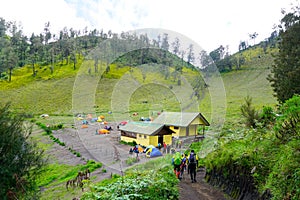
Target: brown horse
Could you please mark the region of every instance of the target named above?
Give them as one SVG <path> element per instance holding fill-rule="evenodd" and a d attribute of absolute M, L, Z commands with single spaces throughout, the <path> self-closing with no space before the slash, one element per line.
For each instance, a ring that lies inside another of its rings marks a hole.
<path fill-rule="evenodd" d="M 82 188 L 82 192 L 84 190 L 83 185 L 83 180 L 89 180 L 90 178 L 90 171 L 91 170 L 87 169 L 83 171 L 79 171 L 76 177 L 75 178 L 75 179 L 68 180 L 66 184 L 66 187 L 68 191 L 68 186 L 76 187 L 75 186 Z"/>

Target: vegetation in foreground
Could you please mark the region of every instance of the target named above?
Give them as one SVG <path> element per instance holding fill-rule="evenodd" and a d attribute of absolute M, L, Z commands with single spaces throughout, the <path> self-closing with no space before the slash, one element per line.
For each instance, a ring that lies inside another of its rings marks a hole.
<path fill-rule="evenodd" d="M 36 192 L 37 186 L 36 182 L 41 174 L 42 169 L 46 162 L 42 149 L 38 148 L 37 143 L 30 137 L 32 129 L 30 123 L 26 123 L 24 119 L 20 115 L 15 115 L 11 112 L 9 103 L 0 108 L 0 161 L 0 177 L 1 179 L 0 196 L 9 199 L 17 199 L 21 197 L 26 198 L 36 198 L 39 196 Z"/>
<path fill-rule="evenodd" d="M 145 164 L 133 169 L 127 170 L 124 176 L 118 176 L 111 179 L 107 180 L 101 182 L 90 186 L 91 192 L 85 193 L 82 197 L 82 199 L 96 199 L 100 200 L 121 199 L 135 199 L 139 200 L 148 199 L 178 199 L 179 193 L 177 188 L 178 180 L 174 175 L 173 168 L 170 163 L 171 157 L 167 156 L 165 157 L 149 161 Z"/>
<path fill-rule="evenodd" d="M 260 198 L 267 199 L 300 199 L 299 183 L 300 159 L 299 152 L 300 140 L 300 96 L 294 96 L 279 108 L 280 117 L 276 117 L 274 112 L 268 112 L 269 116 L 264 112 L 262 116 L 267 116 L 269 117 L 260 118 L 260 122 L 256 121 L 255 129 L 247 129 L 242 130 L 238 133 L 233 133 L 227 132 L 220 138 L 217 150 L 209 154 L 205 159 L 205 163 L 207 170 L 206 178 L 208 182 L 223 189 L 227 193 L 235 199 L 242 198 L 249 198 L 256 199 Z M 247 122 L 250 126 L 254 125 Z"/>

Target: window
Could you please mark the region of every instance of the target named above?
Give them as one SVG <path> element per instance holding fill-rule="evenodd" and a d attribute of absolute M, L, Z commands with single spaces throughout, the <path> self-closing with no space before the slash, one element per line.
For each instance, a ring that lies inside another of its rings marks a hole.
<path fill-rule="evenodd" d="M 176 126 L 175 127 L 174 125 L 174 129 L 177 130 L 180 128 Z"/>
<path fill-rule="evenodd" d="M 148 136 L 144 135 L 144 139 L 147 139 L 147 137 Z"/>

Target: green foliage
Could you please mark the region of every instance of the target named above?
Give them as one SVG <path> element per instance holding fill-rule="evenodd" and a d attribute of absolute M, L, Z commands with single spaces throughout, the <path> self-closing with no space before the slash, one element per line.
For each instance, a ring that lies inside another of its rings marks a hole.
<path fill-rule="evenodd" d="M 205 159 L 205 165 L 207 169 L 208 176 L 206 178 L 211 181 L 213 174 L 218 174 L 218 180 L 227 179 L 234 183 L 241 181 L 235 178 L 240 176 L 240 179 L 247 178 L 247 180 L 253 180 L 253 182 L 248 184 L 248 188 L 255 188 L 252 192 L 254 194 L 257 188 L 261 196 L 265 191 L 269 190 L 274 199 L 299 199 L 300 193 L 299 186 L 300 157 L 299 122 L 299 118 L 294 116 L 299 116 L 300 100 L 299 96 L 295 96 L 280 107 L 281 113 L 280 117 L 276 118 L 274 130 L 261 128 L 240 130 L 242 132 L 230 132 L 233 136 L 229 138 L 229 134 L 225 134 L 220 139 L 218 149 L 209 154 Z M 267 119 L 274 119 L 270 108 L 265 108 L 262 115 Z M 235 197 L 242 191 L 236 192 L 228 189 L 225 182 L 222 183 L 218 182 L 217 184 L 231 191 L 229 195 Z M 238 186 L 236 187 L 239 191 Z"/>
<path fill-rule="evenodd" d="M 138 162 L 139 161 L 137 157 L 131 157 L 127 159 L 126 162 L 127 165 L 133 165 L 133 164 Z"/>
<path fill-rule="evenodd" d="M 277 138 L 281 140 L 281 142 L 285 143 L 286 142 L 294 139 L 299 140 L 300 138 L 300 96 L 298 95 L 294 95 L 293 98 L 292 98 L 288 100 L 282 105 L 280 109 L 282 113 L 282 114 L 278 120 L 275 125 L 275 134 Z"/>
<path fill-rule="evenodd" d="M 276 152 L 277 153 L 273 153 L 273 159 L 277 160 L 271 168 L 270 173 L 267 177 L 266 182 L 265 188 L 270 188 L 274 199 L 291 199 L 295 200 L 300 198 L 300 193 L 299 186 L 300 182 L 299 178 L 300 168 L 300 151 L 299 146 L 300 142 L 296 140 L 293 140 L 284 145 L 279 146 Z"/>
<path fill-rule="evenodd" d="M 154 168 L 147 170 L 132 170 L 126 173 L 126 175 L 121 177 L 112 179 L 111 181 L 107 181 L 103 182 L 98 185 L 92 186 L 91 191 L 84 194 L 81 199 L 102 199 L 100 200 L 108 199 L 135 199 L 139 200 L 146 199 L 178 199 L 179 193 L 175 186 L 177 185 L 178 181 L 174 175 L 173 170 L 170 164 L 162 166 L 158 169 Z"/>
<path fill-rule="evenodd" d="M 242 115 L 245 119 L 245 124 L 247 127 L 251 127 L 256 128 L 257 126 L 257 122 L 259 119 L 259 115 L 255 108 L 253 107 L 252 102 L 252 98 L 248 96 L 245 98 L 245 102 L 241 107 L 241 111 Z"/>
<path fill-rule="evenodd" d="M 121 140 L 120 143 L 123 144 L 131 146 L 136 146 L 137 144 L 135 140 L 132 142 L 128 142 Z"/>
<path fill-rule="evenodd" d="M 290 98 L 295 94 L 300 94 L 300 67 L 299 63 L 300 59 L 300 50 L 298 47 L 300 40 L 300 25 L 298 11 L 299 13 L 299 8 L 295 6 L 295 13 L 287 13 L 281 21 L 285 27 L 284 30 L 281 30 L 280 35 L 281 42 L 279 44 L 279 52 L 275 58 L 275 63 L 272 67 L 272 75 L 268 78 L 271 83 L 276 96 L 279 102 L 283 103 L 285 101 Z"/>
<path fill-rule="evenodd" d="M 67 181 L 73 179 L 76 177 L 79 171 L 84 171 L 85 169 L 89 169 L 91 173 L 95 171 L 97 169 L 102 167 L 102 163 L 96 162 L 93 160 L 88 160 L 86 164 L 82 165 L 82 164 L 74 166 L 67 165 L 63 164 L 49 164 L 45 166 L 41 169 L 42 172 L 40 177 L 39 177 L 37 181 L 37 185 L 41 188 L 44 188 L 44 192 L 42 194 L 41 199 L 68 199 L 72 197 L 68 196 L 71 192 L 73 193 L 77 191 L 67 191 L 65 187 L 66 180 Z"/>
<path fill-rule="evenodd" d="M 137 165 L 133 168 L 126 170 L 126 175 L 122 176 L 113 176 L 112 179 L 102 181 L 90 187 L 91 192 L 87 192 L 80 198 L 83 199 L 147 199 L 178 199 L 179 194 L 176 185 L 178 184 L 178 180 L 174 174 L 172 166 L 170 161 L 172 156 L 167 154 L 166 158 L 159 158 L 140 165 Z"/>
<path fill-rule="evenodd" d="M 44 166 L 45 160 L 43 157 L 43 151 L 38 148 L 36 143 L 30 138 L 31 132 L 31 128 L 25 127 L 31 124 L 26 124 L 24 120 L 19 116 L 12 114 L 9 108 L 9 104 L 4 105 L 6 106 L 0 108 L 0 147 L 1 151 L 0 158 L 0 175 L 1 179 L 0 196 L 5 199 L 7 196 L 14 197 L 34 198 L 37 194 L 36 189 L 36 179 L 41 173 L 40 169 Z"/>
<path fill-rule="evenodd" d="M 270 125 L 273 125 L 276 119 L 276 117 L 275 112 L 274 112 L 272 107 L 266 106 L 264 106 L 262 112 L 261 112 L 259 117 L 261 122 L 264 127 L 266 127 Z"/>

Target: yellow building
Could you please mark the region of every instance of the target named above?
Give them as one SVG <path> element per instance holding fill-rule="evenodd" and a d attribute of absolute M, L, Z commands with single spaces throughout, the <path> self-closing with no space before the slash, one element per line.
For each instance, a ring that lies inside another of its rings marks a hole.
<path fill-rule="evenodd" d="M 136 143 L 146 147 L 147 146 L 152 145 L 157 147 L 159 142 L 162 146 L 164 141 L 167 145 L 172 143 L 172 135 L 173 131 L 164 125 L 150 122 L 129 122 L 124 126 L 120 126 L 119 129 L 121 132 L 121 140 L 127 142 L 131 142 L 135 141 Z"/>
<path fill-rule="evenodd" d="M 152 122 L 155 123 L 163 124 L 168 127 L 172 130 L 174 131 L 173 136 L 180 137 L 198 135 L 198 127 L 201 126 L 204 134 L 204 130 L 205 126 L 209 126 L 210 124 L 209 123 L 201 113 L 197 112 L 198 113 L 186 112 L 163 112 Z"/>

